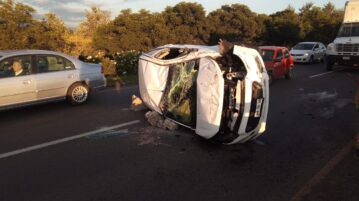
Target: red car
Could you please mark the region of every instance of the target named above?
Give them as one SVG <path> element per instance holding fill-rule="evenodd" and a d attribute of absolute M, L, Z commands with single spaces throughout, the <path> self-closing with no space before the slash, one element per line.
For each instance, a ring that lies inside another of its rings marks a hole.
<path fill-rule="evenodd" d="M 269 83 L 271 84 L 273 81 L 273 79 L 285 76 L 285 78 L 289 80 L 293 77 L 294 60 L 293 58 L 290 54 L 288 49 L 286 47 L 270 46 L 260 46 L 259 49 L 267 70 L 269 77 Z"/>

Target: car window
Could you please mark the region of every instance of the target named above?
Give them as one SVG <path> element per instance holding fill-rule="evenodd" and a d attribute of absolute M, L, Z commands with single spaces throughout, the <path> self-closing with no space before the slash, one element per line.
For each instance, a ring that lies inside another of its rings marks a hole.
<path fill-rule="evenodd" d="M 281 50 L 278 50 L 277 52 L 276 59 L 282 59 L 283 58 L 283 54 Z"/>
<path fill-rule="evenodd" d="M 53 55 L 39 55 L 35 58 L 37 58 L 36 62 L 38 70 L 39 73 L 54 72 L 69 70 L 71 70 L 75 68 L 74 64 L 70 61 L 62 57 Z"/>
<path fill-rule="evenodd" d="M 15 77 L 27 75 L 29 75 L 32 73 L 31 62 L 31 56 L 29 55 L 25 55 L 23 56 L 18 56 L 7 58 L 1 61 L 0 64 L 0 78 Z"/>
<path fill-rule="evenodd" d="M 319 48 L 319 44 L 316 44 L 314 48 L 315 49 Z"/>
<path fill-rule="evenodd" d="M 285 58 L 289 58 L 290 56 L 289 52 L 287 51 L 289 50 L 284 50 L 284 54 Z"/>
<path fill-rule="evenodd" d="M 261 54 L 262 58 L 265 62 L 272 61 L 274 56 L 274 51 L 272 50 L 267 50 L 263 49 L 262 51 L 261 49 Z"/>

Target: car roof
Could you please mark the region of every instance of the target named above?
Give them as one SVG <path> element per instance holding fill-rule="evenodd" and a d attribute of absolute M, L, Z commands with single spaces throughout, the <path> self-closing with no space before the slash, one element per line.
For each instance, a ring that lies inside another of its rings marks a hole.
<path fill-rule="evenodd" d="M 279 46 L 260 46 L 257 48 L 262 49 L 274 50 L 283 49 L 289 49 L 287 47 Z"/>
<path fill-rule="evenodd" d="M 312 42 L 308 41 L 310 42 L 301 42 L 297 44 L 316 44 L 321 42 Z"/>
<path fill-rule="evenodd" d="M 7 57 L 19 55 L 36 54 L 53 54 L 62 56 L 69 57 L 69 56 L 59 52 L 50 51 L 46 50 L 4 50 L 0 51 L 0 56 L 3 57 Z"/>

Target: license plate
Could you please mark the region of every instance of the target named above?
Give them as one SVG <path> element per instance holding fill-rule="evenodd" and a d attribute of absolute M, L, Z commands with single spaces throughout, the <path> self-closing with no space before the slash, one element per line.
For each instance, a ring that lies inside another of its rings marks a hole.
<path fill-rule="evenodd" d="M 344 57 L 341 59 L 346 60 L 350 60 L 350 57 Z"/>
<path fill-rule="evenodd" d="M 257 99 L 256 109 L 254 117 L 257 118 L 261 116 L 261 112 L 263 101 L 263 99 Z"/>

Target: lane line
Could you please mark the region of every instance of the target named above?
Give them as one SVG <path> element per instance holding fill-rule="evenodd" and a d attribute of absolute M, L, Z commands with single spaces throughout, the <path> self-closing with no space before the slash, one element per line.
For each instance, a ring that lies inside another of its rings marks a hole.
<path fill-rule="evenodd" d="M 328 174 L 334 169 L 336 165 L 340 162 L 351 152 L 353 148 L 353 144 L 352 139 L 344 148 L 327 163 L 324 167 L 307 182 L 299 191 L 295 193 L 293 197 L 289 200 L 292 201 L 302 201 L 304 197 L 310 193 L 315 186 L 325 179 Z"/>
<path fill-rule="evenodd" d="M 109 127 L 102 128 L 94 131 L 88 132 L 81 134 L 65 138 L 59 139 L 54 141 L 48 142 L 33 146 L 5 153 L 1 154 L 0 155 L 0 160 L 6 158 L 13 156 L 14 156 L 28 152 L 45 148 L 51 146 L 57 145 L 63 143 L 86 137 L 100 133 L 120 128 L 131 125 L 140 123 L 139 119 L 134 121 L 128 122 L 116 125 Z"/>
<path fill-rule="evenodd" d="M 337 69 L 336 71 L 332 71 L 319 74 L 308 77 L 311 79 L 323 76 L 330 74 L 331 74 L 338 71 Z"/>

